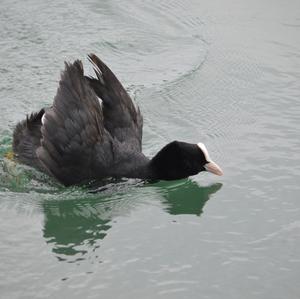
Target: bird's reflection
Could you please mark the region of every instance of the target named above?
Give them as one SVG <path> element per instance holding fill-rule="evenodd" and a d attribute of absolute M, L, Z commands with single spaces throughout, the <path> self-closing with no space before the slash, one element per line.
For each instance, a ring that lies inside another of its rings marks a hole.
<path fill-rule="evenodd" d="M 199 186 L 197 183 L 190 180 L 183 180 L 171 183 L 169 182 L 160 182 L 138 188 L 133 187 L 134 191 L 127 190 L 126 194 L 122 194 L 122 190 L 116 195 L 108 196 L 101 193 L 88 195 L 84 192 L 79 196 L 73 199 L 66 199 L 50 200 L 43 202 L 43 209 L 45 216 L 43 232 L 44 237 L 51 246 L 53 252 L 60 261 L 75 262 L 89 258 L 93 253 L 93 257 L 97 257 L 96 249 L 99 247 L 112 225 L 117 225 L 114 220 L 118 216 L 124 216 L 137 207 L 142 202 L 139 200 L 141 193 L 144 196 L 159 197 L 163 204 L 164 210 L 173 215 L 186 214 L 200 215 L 206 202 L 210 197 L 210 195 L 216 192 L 221 188 L 222 184 L 215 184 L 204 187 Z M 146 196 L 142 191 L 146 189 Z"/>
<path fill-rule="evenodd" d="M 156 184 L 161 188 L 161 190 L 164 198 L 163 202 L 165 205 L 165 210 L 170 214 L 175 215 L 186 214 L 190 214 L 199 216 L 203 212 L 203 208 L 205 204 L 209 199 L 211 195 L 217 192 L 222 187 L 222 183 L 217 183 L 207 186 L 201 187 L 195 182 L 191 180 L 187 179 L 188 180 L 183 180 L 172 183 L 160 182 Z"/>
<path fill-rule="evenodd" d="M 93 204 L 80 206 L 73 200 L 62 200 L 54 206 L 49 206 L 43 211 L 45 212 L 44 235 L 48 243 L 52 243 L 53 247 L 53 251 L 60 260 L 67 260 L 70 262 L 80 260 L 87 252 L 87 248 L 93 248 L 94 251 L 99 246 L 98 241 L 103 239 L 106 235 L 107 230 L 111 228 L 110 219 L 97 213 Z M 74 256 L 74 259 L 68 259 L 68 255 L 70 257 Z"/>

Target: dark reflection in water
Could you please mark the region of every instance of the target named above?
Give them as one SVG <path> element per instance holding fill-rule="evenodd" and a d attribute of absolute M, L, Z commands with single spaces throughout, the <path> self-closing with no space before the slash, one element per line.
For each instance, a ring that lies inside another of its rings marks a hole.
<path fill-rule="evenodd" d="M 52 250 L 60 261 L 75 262 L 86 259 L 92 254 L 97 257 L 95 252 L 98 247 L 107 234 L 112 225 L 116 225 L 113 220 L 116 216 L 125 215 L 136 207 L 140 202 L 136 193 L 124 200 L 124 195 L 119 195 L 107 197 L 107 195 L 99 194 L 90 196 L 90 197 L 51 201 L 44 201 L 43 207 L 45 218 L 43 234 L 48 243 L 52 245 Z M 187 214 L 200 215 L 206 202 L 210 197 L 210 195 L 218 191 L 222 186 L 222 184 L 214 184 L 210 186 L 202 187 L 190 180 L 184 180 L 171 183 L 169 182 L 161 182 L 142 188 L 142 190 L 148 190 L 162 195 L 162 201 L 167 212 L 174 215 Z"/>
<path fill-rule="evenodd" d="M 158 185 L 162 188 L 163 192 L 165 208 L 168 213 L 174 215 L 186 214 L 190 214 L 199 216 L 203 212 L 203 208 L 207 200 L 209 200 L 210 196 L 222 188 L 222 183 L 217 183 L 207 186 L 203 187 L 199 186 L 196 182 L 189 180 L 185 180 L 178 183 L 172 184 L 167 184 L 164 182 L 159 182 Z"/>
<path fill-rule="evenodd" d="M 110 210 L 114 208 L 105 202 L 101 204 L 101 198 L 97 200 L 94 200 L 90 198 L 86 199 L 82 198 L 82 199 L 77 198 L 75 199 L 70 199 L 47 202 L 43 205 L 45 217 L 43 234 L 47 241 L 49 243 L 53 246 L 52 250 L 56 255 L 59 260 L 66 260 L 69 262 L 75 262 L 84 259 L 84 257 L 90 250 L 95 251 L 99 246 L 99 240 L 102 240 L 106 236 L 107 232 L 111 227 L 112 214 L 111 216 Z"/>

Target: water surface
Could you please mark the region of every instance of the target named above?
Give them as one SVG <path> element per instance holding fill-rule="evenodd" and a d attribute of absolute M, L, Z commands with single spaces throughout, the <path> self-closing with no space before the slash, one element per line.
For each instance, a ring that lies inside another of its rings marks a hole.
<path fill-rule="evenodd" d="M 69 1 L 56 0 L 49 2 L 30 0 L 26 2 L 2 0 L 0 4 L 0 159 L 0 296 L 4 298 L 169 298 L 299 298 L 300 253 L 299 155 L 300 149 L 300 8 L 299 1 L 202 1 L 114 1 Z M 4 156 L 10 150 L 13 128 L 26 114 L 51 104 L 57 87 L 64 60 L 83 59 L 86 66 L 86 53 L 95 52 L 114 70 L 142 110 L 144 117 L 143 151 L 151 157 L 165 144 L 175 139 L 190 142 L 205 142 L 213 158 L 224 168 L 225 176 L 220 178 L 205 173 L 182 181 L 146 184 L 133 180 L 108 185 L 99 193 L 90 193 L 79 187 L 63 188 L 53 180 L 27 167 L 16 165 Z"/>

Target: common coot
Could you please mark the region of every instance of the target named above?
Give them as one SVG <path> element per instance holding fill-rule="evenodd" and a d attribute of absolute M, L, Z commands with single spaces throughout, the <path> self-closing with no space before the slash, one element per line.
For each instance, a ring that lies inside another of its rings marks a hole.
<path fill-rule="evenodd" d="M 89 60 L 93 63 L 96 78 L 85 76 L 81 61 L 77 60 L 73 63 L 66 63 L 52 107 L 41 109 L 38 113 L 33 113 L 24 120 L 18 123 L 13 133 L 13 150 L 15 158 L 22 163 L 32 166 L 46 173 L 55 177 L 58 181 L 67 186 L 110 177 L 117 178 L 125 177 L 130 178 L 168 180 L 182 179 L 196 174 L 202 171 L 208 171 L 218 175 L 222 175 L 222 169 L 212 161 L 204 144 L 203 143 L 193 144 L 177 141 L 166 144 L 151 160 L 142 153 L 142 135 L 143 119 L 139 108 L 135 105 L 122 85 L 110 69 L 95 54 L 89 54 Z"/>

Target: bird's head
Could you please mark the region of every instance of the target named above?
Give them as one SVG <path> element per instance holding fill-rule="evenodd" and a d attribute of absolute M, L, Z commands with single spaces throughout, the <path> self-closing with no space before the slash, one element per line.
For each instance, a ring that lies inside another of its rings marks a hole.
<path fill-rule="evenodd" d="M 206 148 L 203 143 L 193 144 L 182 142 L 177 141 L 173 141 L 160 150 L 157 154 L 151 161 L 151 166 L 153 170 L 154 176 L 159 179 L 168 180 L 172 180 L 185 178 L 190 176 L 195 175 L 202 171 L 207 171 L 220 176 L 224 173 L 219 166 L 214 162 L 212 161 Z"/>

